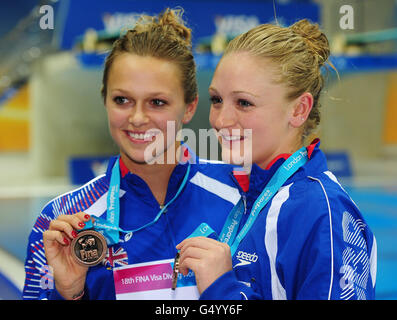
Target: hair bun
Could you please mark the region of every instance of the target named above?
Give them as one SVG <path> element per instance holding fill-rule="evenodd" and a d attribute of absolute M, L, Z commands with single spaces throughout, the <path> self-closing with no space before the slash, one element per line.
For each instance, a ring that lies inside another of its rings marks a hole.
<path fill-rule="evenodd" d="M 179 7 L 180 8 L 171 9 L 167 8 L 163 13 L 159 15 L 158 22 L 160 26 L 172 28 L 175 32 L 187 45 L 191 46 L 191 29 L 185 26 L 184 22 L 182 18 L 183 13 L 183 9 Z"/>
<path fill-rule="evenodd" d="M 304 39 L 306 43 L 316 56 L 318 56 L 318 62 L 320 66 L 324 65 L 328 58 L 330 54 L 329 42 L 325 34 L 319 28 L 318 24 L 314 24 L 310 22 L 306 19 L 304 19 L 297 22 L 290 26 L 290 29 L 294 31 L 296 34 L 300 35 Z"/>
<path fill-rule="evenodd" d="M 157 16 L 151 16 L 142 14 L 133 29 L 128 31 L 131 33 L 136 32 L 137 34 L 146 33 L 151 34 L 155 29 L 159 30 L 160 29 L 172 38 L 182 41 L 186 46 L 191 47 L 191 29 L 185 26 L 184 22 L 182 18 L 183 12 L 183 8 L 178 8 L 172 9 L 168 8 Z"/>

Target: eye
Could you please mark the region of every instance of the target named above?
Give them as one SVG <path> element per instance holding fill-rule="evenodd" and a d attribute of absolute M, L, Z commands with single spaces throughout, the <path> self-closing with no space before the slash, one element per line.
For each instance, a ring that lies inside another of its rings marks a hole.
<path fill-rule="evenodd" d="M 254 105 L 247 100 L 243 99 L 238 99 L 238 102 L 237 100 L 238 105 L 242 107 L 247 107 L 252 106 Z"/>
<path fill-rule="evenodd" d="M 160 99 L 152 99 L 151 102 L 152 105 L 157 106 L 163 106 L 167 104 L 168 103 L 164 100 Z"/>
<path fill-rule="evenodd" d="M 216 104 L 222 103 L 222 98 L 218 96 L 211 96 L 210 98 L 210 102 L 215 105 Z"/>
<path fill-rule="evenodd" d="M 117 96 L 113 98 L 113 100 L 116 104 L 120 105 L 124 105 L 124 104 L 128 103 L 128 99 L 122 96 Z"/>

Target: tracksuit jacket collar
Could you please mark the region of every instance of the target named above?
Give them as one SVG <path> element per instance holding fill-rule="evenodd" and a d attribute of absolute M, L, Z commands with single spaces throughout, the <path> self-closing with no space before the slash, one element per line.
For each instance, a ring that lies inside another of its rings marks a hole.
<path fill-rule="evenodd" d="M 285 161 L 290 155 L 288 154 L 282 154 L 273 159 L 267 168 L 263 169 L 254 163 L 252 166 L 249 181 L 248 191 L 246 191 L 247 203 L 253 203 L 263 190 L 271 178 L 277 170 Z M 320 139 L 315 139 L 307 148 L 309 159 L 310 160 L 291 177 L 287 180 L 286 185 L 292 182 L 308 176 L 323 172 L 328 170 L 325 164 L 325 154 L 319 149 Z M 244 190 L 243 186 L 239 182 L 240 189 Z M 240 178 L 235 180 L 244 180 Z"/>

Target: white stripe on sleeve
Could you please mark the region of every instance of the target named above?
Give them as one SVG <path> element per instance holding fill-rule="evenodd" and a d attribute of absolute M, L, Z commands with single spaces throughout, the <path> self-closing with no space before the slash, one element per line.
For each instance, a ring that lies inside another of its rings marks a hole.
<path fill-rule="evenodd" d="M 241 197 L 239 192 L 237 188 L 234 188 L 217 180 L 207 176 L 199 172 L 198 172 L 191 178 L 190 182 L 224 199 L 225 200 L 230 202 L 236 205 Z"/>
<path fill-rule="evenodd" d="M 372 282 L 373 287 L 375 288 L 376 281 L 377 267 L 377 245 L 375 236 L 373 236 L 373 241 L 370 258 L 370 271 Z"/>
<path fill-rule="evenodd" d="M 320 185 L 326 198 L 328 210 L 329 217 L 330 233 L 330 240 L 331 248 L 330 246 L 331 256 L 330 275 L 330 283 L 328 296 L 328 300 L 332 299 L 331 298 L 331 295 L 333 283 L 333 279 L 334 261 L 333 242 L 333 235 L 332 222 L 332 218 L 330 206 L 328 196 L 322 183 L 318 178 L 314 178 L 314 177 L 309 176 L 307 177 L 311 179 L 318 182 Z"/>
<path fill-rule="evenodd" d="M 279 279 L 277 274 L 276 267 L 276 260 L 278 248 L 278 242 L 277 225 L 281 207 L 285 201 L 289 198 L 289 190 L 292 184 L 280 188 L 278 192 L 274 197 L 270 206 L 266 220 L 266 231 L 264 241 L 266 250 L 268 254 L 270 263 L 271 279 L 271 286 L 272 296 L 273 300 L 286 300 L 286 292 Z"/>

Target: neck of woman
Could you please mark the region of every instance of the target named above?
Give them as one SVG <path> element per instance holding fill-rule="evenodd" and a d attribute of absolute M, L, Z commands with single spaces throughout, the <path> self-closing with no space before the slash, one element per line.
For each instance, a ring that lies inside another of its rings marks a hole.
<path fill-rule="evenodd" d="M 278 148 L 271 154 L 265 159 L 261 161 L 255 162 L 259 167 L 263 169 L 267 169 L 269 165 L 274 159 L 280 155 L 287 154 L 292 154 L 298 150 L 303 147 L 303 143 L 300 138 L 300 140 L 296 139 L 288 143 L 287 143 L 282 146 Z"/>
<path fill-rule="evenodd" d="M 178 144 L 175 148 L 169 148 L 165 153 L 164 159 L 163 163 L 155 163 L 151 164 L 139 162 L 136 162 L 123 152 L 121 152 L 121 157 L 124 163 L 129 170 L 131 172 L 137 175 L 144 180 L 149 187 L 160 206 L 165 204 L 164 203 L 167 191 L 169 180 L 173 171 L 177 164 L 178 154 L 175 154 L 172 159 L 176 159 L 171 163 L 167 163 L 167 152 L 175 152 L 174 150 L 180 149 Z"/>

